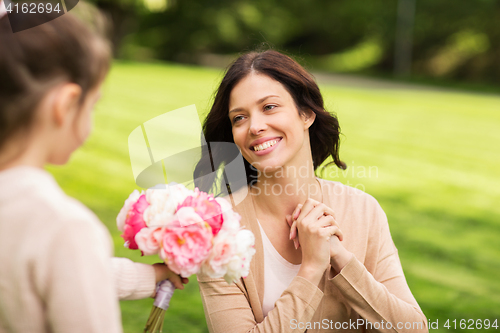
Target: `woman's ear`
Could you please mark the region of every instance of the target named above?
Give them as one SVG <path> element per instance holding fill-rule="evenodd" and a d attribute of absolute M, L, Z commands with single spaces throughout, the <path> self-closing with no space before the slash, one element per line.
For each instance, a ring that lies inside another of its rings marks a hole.
<path fill-rule="evenodd" d="M 62 127 L 68 119 L 73 118 L 77 111 L 79 107 L 79 102 L 82 91 L 81 87 L 79 85 L 72 83 L 65 83 L 58 88 L 53 105 L 52 114 L 52 118 L 54 122 L 57 127 Z"/>
<path fill-rule="evenodd" d="M 309 129 L 310 126 L 314 123 L 316 116 L 316 114 L 311 110 L 307 110 L 302 113 L 302 117 L 304 121 L 304 129 Z"/>

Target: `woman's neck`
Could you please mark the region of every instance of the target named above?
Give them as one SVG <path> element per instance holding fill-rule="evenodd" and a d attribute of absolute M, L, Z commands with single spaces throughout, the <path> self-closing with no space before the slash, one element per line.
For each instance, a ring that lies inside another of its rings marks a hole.
<path fill-rule="evenodd" d="M 303 165 L 299 167 L 294 166 L 290 167 L 283 167 L 272 172 L 260 173 L 257 183 L 252 186 L 250 193 L 253 197 L 253 201 L 255 205 L 257 216 L 263 216 L 275 219 L 284 220 L 286 215 L 291 215 L 299 203 L 302 204 L 309 198 L 322 202 L 322 196 L 321 187 L 315 176 L 312 161 L 307 165 Z"/>

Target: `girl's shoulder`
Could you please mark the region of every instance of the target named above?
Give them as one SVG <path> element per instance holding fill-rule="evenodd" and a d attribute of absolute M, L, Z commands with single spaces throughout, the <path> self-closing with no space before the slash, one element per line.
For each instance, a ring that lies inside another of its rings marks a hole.
<path fill-rule="evenodd" d="M 106 228 L 92 212 L 78 201 L 66 195 L 49 173 L 40 169 L 22 167 L 0 172 L 0 252 L 10 251 L 22 253 L 19 257 L 23 263 L 34 263 L 36 267 L 43 269 L 50 260 L 54 257 L 56 252 L 61 254 L 65 251 L 76 251 L 82 253 L 91 246 L 93 253 L 98 255 L 102 258 L 110 256 L 112 252 L 111 238 Z M 1 257 L 2 264 L 15 266 L 13 262 Z M 20 270 L 24 269 L 25 265 L 18 264 Z"/>
<path fill-rule="evenodd" d="M 52 176 L 47 171 L 30 167 L 17 167 L 0 173 L 0 215 L 7 214 L 11 216 L 17 217 L 18 223 L 31 223 L 30 218 L 43 222 L 47 227 L 65 223 L 72 220 L 88 221 L 94 223 L 99 220 L 94 213 L 77 200 L 66 195 Z"/>

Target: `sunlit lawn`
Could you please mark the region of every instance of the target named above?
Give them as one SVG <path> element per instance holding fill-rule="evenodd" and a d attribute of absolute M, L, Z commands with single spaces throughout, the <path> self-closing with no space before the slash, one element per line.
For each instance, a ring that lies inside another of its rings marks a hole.
<path fill-rule="evenodd" d="M 347 88 L 339 85 L 321 86 L 328 108 L 338 114 L 344 135 L 341 157 L 349 167 L 344 174 L 332 168 L 325 171 L 324 177 L 341 181 L 363 189 L 377 198 L 388 215 L 392 234 L 400 255 L 409 285 L 428 318 L 433 321 L 439 318 L 441 331 L 445 320 L 500 318 L 500 97 L 453 92 L 390 90 L 371 88 Z M 104 96 L 95 113 L 95 128 L 91 139 L 74 156 L 67 166 L 50 168 L 67 193 L 79 199 L 97 213 L 113 234 L 116 255 L 150 263 L 158 261 L 123 248 L 114 220 L 126 197 L 135 187 L 128 152 L 128 136 L 133 129 L 154 116 L 195 103 L 201 117 L 207 110 L 212 93 L 222 75 L 219 70 L 163 64 L 116 63 L 103 89 Z M 195 276 L 185 291 L 176 291 L 166 316 L 165 332 L 207 332 Z M 150 310 L 153 299 L 120 302 L 125 332 L 141 332 Z"/>

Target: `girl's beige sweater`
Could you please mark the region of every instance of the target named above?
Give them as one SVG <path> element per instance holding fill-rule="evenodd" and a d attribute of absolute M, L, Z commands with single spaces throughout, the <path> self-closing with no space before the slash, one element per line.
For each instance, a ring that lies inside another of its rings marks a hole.
<path fill-rule="evenodd" d="M 136 299 L 152 296 L 155 286 L 155 274 L 152 266 L 133 262 L 123 258 L 112 258 L 113 248 L 109 232 L 94 214 L 81 203 L 67 196 L 48 172 L 33 167 L 16 167 L 0 172 L 0 332 L 38 333 L 53 332 L 111 333 L 122 332 L 121 320 L 118 299 Z"/>

